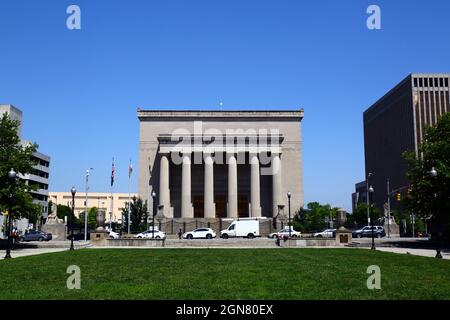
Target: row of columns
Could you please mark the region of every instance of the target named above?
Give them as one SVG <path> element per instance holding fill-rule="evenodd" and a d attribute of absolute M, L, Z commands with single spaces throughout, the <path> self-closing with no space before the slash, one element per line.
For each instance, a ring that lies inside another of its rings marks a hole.
<path fill-rule="evenodd" d="M 216 218 L 216 210 L 214 200 L 214 160 L 210 154 L 205 154 L 204 159 L 204 210 L 205 218 Z M 184 154 L 182 160 L 182 177 L 181 200 L 181 218 L 194 218 L 193 206 L 191 200 L 191 154 Z M 237 160 L 235 154 L 227 154 L 228 174 L 228 195 L 227 218 L 238 218 L 238 193 Z M 251 185 L 250 196 L 251 198 L 250 211 L 250 217 L 261 217 L 260 184 L 260 162 L 257 154 L 250 154 L 251 181 Z M 160 171 L 159 202 L 163 207 L 163 214 L 172 219 L 173 215 L 170 204 L 169 173 L 169 159 L 167 154 L 161 154 Z M 271 166 L 272 174 L 273 192 L 272 196 L 273 202 L 272 208 L 274 217 L 276 216 L 281 199 L 281 160 L 279 155 L 275 154 L 272 158 L 272 162 Z"/>

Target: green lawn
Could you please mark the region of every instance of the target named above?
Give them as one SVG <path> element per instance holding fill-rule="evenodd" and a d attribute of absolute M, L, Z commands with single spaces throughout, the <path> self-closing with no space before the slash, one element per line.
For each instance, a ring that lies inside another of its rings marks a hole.
<path fill-rule="evenodd" d="M 0 261 L 0 299 L 296 299 L 450 299 L 450 261 L 358 249 L 171 249 L 164 250 L 127 249 L 81 249 L 73 252 L 69 251 Z M 66 270 L 69 265 L 78 265 L 81 269 L 81 290 L 68 290 L 66 286 Z M 373 291 L 367 289 L 366 283 L 368 276 L 366 270 L 369 265 L 380 265 L 382 277 L 381 283 L 382 289 Z"/>

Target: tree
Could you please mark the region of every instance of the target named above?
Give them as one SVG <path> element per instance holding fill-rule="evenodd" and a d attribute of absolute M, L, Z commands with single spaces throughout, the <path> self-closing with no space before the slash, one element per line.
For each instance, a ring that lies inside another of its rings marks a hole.
<path fill-rule="evenodd" d="M 425 218 L 432 215 L 431 222 L 433 225 L 438 226 L 445 230 L 448 237 L 450 234 L 450 113 L 445 113 L 438 121 L 435 127 L 427 127 L 424 138 L 418 150 L 418 154 L 412 151 L 408 151 L 403 154 L 408 164 L 407 177 L 411 184 L 411 188 L 405 203 L 415 214 Z M 430 175 L 432 167 L 436 169 L 437 176 Z"/>
<path fill-rule="evenodd" d="M 356 226 L 360 226 L 367 225 L 368 221 L 367 214 L 367 204 L 363 203 L 359 203 L 355 209 L 349 217 L 348 216 L 347 224 L 353 224 Z M 371 221 L 372 219 L 375 223 L 381 216 L 381 212 L 377 207 L 373 205 L 369 215 L 370 215 Z"/>
<path fill-rule="evenodd" d="M 92 230 L 96 228 L 97 226 L 96 218 L 98 210 L 97 207 L 93 207 L 88 209 L 88 229 Z M 85 211 L 81 212 L 79 216 L 80 216 L 79 222 L 84 225 L 85 221 Z"/>
<path fill-rule="evenodd" d="M 130 228 L 131 232 L 135 232 L 145 230 L 147 226 L 146 227 L 147 215 L 148 215 L 147 210 L 147 202 L 144 203 L 141 198 L 132 197 L 130 217 L 131 223 Z M 122 209 L 123 222 L 122 225 L 123 230 L 128 231 L 128 205 Z"/>
<path fill-rule="evenodd" d="M 9 119 L 8 114 L 4 113 L 1 118 L 0 123 L 0 209 L 3 213 L 8 210 L 9 195 L 11 190 L 13 195 L 12 200 L 12 219 L 27 218 L 34 224 L 37 220 L 40 213 L 40 209 L 38 205 L 33 203 L 33 199 L 29 191 L 36 190 L 36 186 L 27 185 L 23 180 L 17 178 L 13 185 L 8 176 L 8 172 L 13 168 L 18 174 L 26 175 L 33 171 L 33 167 L 36 163 L 32 159 L 32 155 L 37 149 L 37 144 L 32 144 L 23 146 L 18 135 L 19 121 Z"/>
<path fill-rule="evenodd" d="M 293 223 L 294 229 L 304 232 L 311 231 L 317 231 L 330 226 L 332 221 L 335 221 L 337 214 L 338 208 L 331 207 L 329 204 L 322 205 L 317 202 L 312 202 L 307 204 L 307 208 L 302 208 L 297 211 L 293 219 Z"/>

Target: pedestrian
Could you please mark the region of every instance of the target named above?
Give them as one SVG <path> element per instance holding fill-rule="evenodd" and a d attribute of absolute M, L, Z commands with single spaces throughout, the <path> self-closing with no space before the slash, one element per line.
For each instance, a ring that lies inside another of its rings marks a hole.
<path fill-rule="evenodd" d="M 182 237 L 182 229 L 180 228 L 178 232 L 178 236 L 180 240 Z"/>

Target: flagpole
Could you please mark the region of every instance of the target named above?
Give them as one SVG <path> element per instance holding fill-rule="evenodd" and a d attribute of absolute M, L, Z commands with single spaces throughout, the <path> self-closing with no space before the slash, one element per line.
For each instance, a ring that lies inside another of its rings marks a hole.
<path fill-rule="evenodd" d="M 112 230 L 112 221 L 113 203 L 113 191 L 114 177 L 113 175 L 115 174 L 114 161 L 114 156 L 112 160 L 113 166 L 113 173 L 111 183 L 111 188 L 110 193 L 111 191 L 110 208 L 110 219 L 109 228 L 111 232 Z"/>
<path fill-rule="evenodd" d="M 130 229 L 131 223 L 130 219 L 131 205 L 131 193 L 132 177 L 131 164 L 131 160 L 130 158 L 129 176 L 129 186 L 128 203 L 128 234 L 130 234 Z"/>

